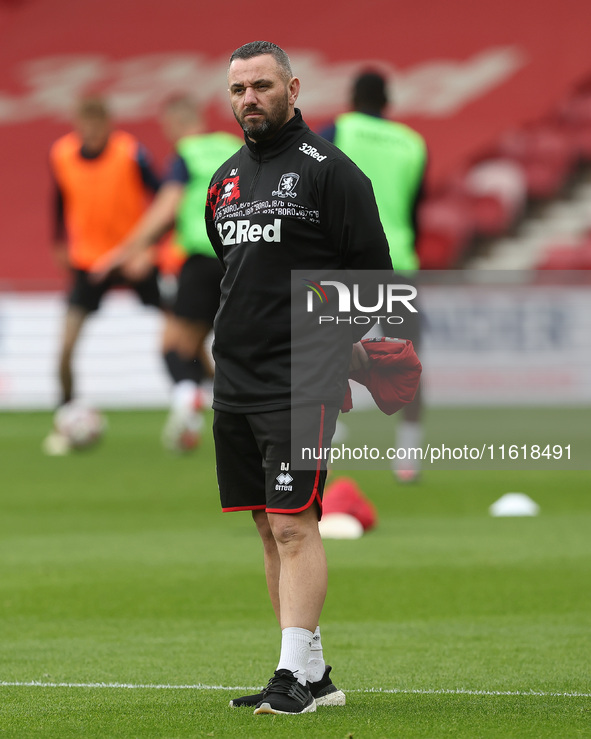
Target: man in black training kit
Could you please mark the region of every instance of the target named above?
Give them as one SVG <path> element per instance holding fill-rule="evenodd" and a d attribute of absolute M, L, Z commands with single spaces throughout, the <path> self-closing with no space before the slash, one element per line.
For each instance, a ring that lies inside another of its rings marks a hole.
<path fill-rule="evenodd" d="M 275 674 L 261 693 L 232 700 L 230 706 L 254 706 L 254 713 L 302 713 L 316 710 L 316 705 L 344 705 L 346 696 L 333 685 L 324 661 L 318 625 L 327 589 L 327 563 L 318 527 L 326 469 L 320 460 L 316 469 L 298 469 L 291 448 L 291 270 L 392 270 L 389 251 L 369 180 L 342 152 L 309 129 L 295 105 L 300 88 L 286 53 L 273 43 L 257 41 L 244 45 L 232 54 L 227 75 L 232 110 L 245 135 L 245 145 L 216 172 L 209 187 L 206 217 L 209 238 L 224 267 L 221 303 L 215 321 L 214 433 L 219 487 L 223 511 L 250 510 L 263 543 L 266 578 L 271 602 L 282 630 L 281 653 Z M 310 432 L 324 449 L 330 445 L 346 384 L 337 384 L 339 398 L 305 409 Z M 351 366 L 361 366 L 369 362 L 360 344 L 351 344 Z"/>

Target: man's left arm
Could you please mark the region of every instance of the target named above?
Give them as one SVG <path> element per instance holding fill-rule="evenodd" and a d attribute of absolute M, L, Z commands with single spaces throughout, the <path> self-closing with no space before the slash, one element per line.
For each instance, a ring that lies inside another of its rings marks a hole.
<path fill-rule="evenodd" d="M 342 269 L 363 270 L 392 270 L 392 264 L 387 240 L 380 220 L 371 182 L 351 160 L 339 159 L 332 162 L 320 176 L 318 182 L 320 201 L 321 224 L 323 228 L 339 252 Z"/>
<path fill-rule="evenodd" d="M 141 178 L 145 188 L 153 193 L 157 192 L 161 185 L 161 181 L 153 166 L 150 155 L 147 150 L 143 145 L 139 144 L 137 150 L 136 157 L 136 161 L 140 171 Z"/>
<path fill-rule="evenodd" d="M 425 146 L 425 157 L 422 171 L 415 196 L 411 209 L 411 224 L 413 229 L 414 239 L 414 245 L 415 251 L 419 238 L 419 232 L 420 224 L 418 214 L 419 216 L 419 209 L 426 196 L 426 183 L 427 169 L 429 161 L 428 157 L 428 153 Z"/>
<path fill-rule="evenodd" d="M 319 131 L 319 135 L 331 143 L 334 143 L 336 136 L 336 125 L 334 122 L 324 127 Z"/>

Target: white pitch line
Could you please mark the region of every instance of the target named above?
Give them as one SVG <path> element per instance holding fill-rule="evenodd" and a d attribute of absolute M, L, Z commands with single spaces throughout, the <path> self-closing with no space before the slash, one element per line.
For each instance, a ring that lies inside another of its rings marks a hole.
<path fill-rule="evenodd" d="M 56 688 L 124 689 L 181 690 L 212 690 L 243 691 L 260 690 L 260 687 L 248 686 L 230 686 L 197 684 L 190 685 L 186 684 L 143 684 L 121 683 L 108 683 L 104 682 L 94 683 L 47 682 L 39 681 L 14 682 L 0 681 L 0 687 L 33 687 Z"/>
<path fill-rule="evenodd" d="M 254 686 L 230 686 L 199 684 L 190 685 L 160 684 L 106 683 L 105 682 L 91 683 L 25 681 L 0 681 L 0 687 L 31 687 L 54 688 L 121 689 L 172 690 L 211 690 L 244 692 L 260 690 Z M 591 693 L 575 692 L 518 691 L 475 690 L 469 689 L 411 689 L 395 688 L 391 689 L 373 688 L 343 690 L 349 693 L 402 694 L 431 695 L 467 695 L 476 696 L 561 697 L 591 698 Z"/>
<path fill-rule="evenodd" d="M 591 693 L 575 692 L 551 692 L 528 690 L 530 691 L 503 691 L 460 689 L 393 689 L 367 688 L 365 689 L 345 691 L 344 692 L 378 693 L 395 694 L 445 695 L 499 696 L 526 696 L 549 697 L 578 697 L 591 698 Z"/>

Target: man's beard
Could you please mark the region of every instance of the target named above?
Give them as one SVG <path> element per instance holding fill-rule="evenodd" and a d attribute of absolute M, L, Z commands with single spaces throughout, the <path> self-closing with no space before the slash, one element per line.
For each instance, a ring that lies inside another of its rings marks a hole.
<path fill-rule="evenodd" d="M 273 110 L 266 114 L 255 107 L 244 111 L 241 115 L 245 116 L 249 113 L 259 112 L 265 117 L 259 122 L 241 121 L 235 111 L 235 118 L 241 126 L 244 132 L 249 138 L 258 143 L 271 138 L 280 130 L 287 120 L 289 108 L 287 97 L 278 103 Z"/>

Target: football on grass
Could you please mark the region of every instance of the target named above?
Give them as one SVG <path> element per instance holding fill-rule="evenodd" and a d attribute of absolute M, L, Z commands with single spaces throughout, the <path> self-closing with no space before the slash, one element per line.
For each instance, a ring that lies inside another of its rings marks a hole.
<path fill-rule="evenodd" d="M 99 411 L 78 401 L 70 401 L 59 408 L 56 412 L 54 422 L 56 431 L 67 440 L 70 448 L 79 449 L 87 448 L 95 444 L 101 439 L 106 427 L 106 421 Z"/>

